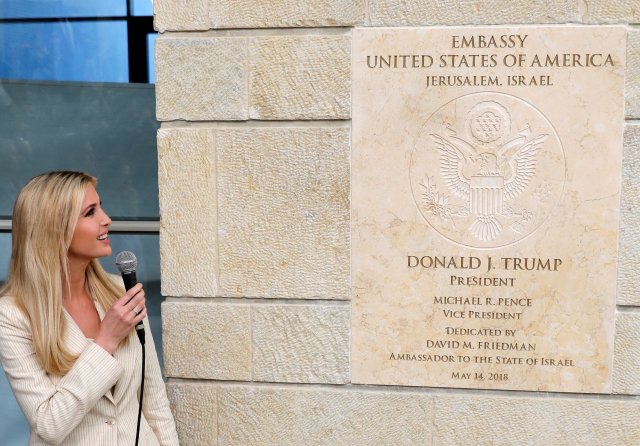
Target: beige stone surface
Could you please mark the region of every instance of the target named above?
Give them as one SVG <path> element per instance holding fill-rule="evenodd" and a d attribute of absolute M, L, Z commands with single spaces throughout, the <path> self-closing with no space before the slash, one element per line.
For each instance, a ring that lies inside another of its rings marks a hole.
<path fill-rule="evenodd" d="M 158 31 L 162 33 L 168 30 L 181 30 L 185 31 L 194 30 L 204 30 L 209 28 L 209 4 L 211 0 L 157 0 L 153 2 L 154 12 L 154 28 Z"/>
<path fill-rule="evenodd" d="M 228 446 L 296 446 L 308 445 L 347 446 L 414 445 L 431 444 L 431 426 L 434 415 L 430 396 L 423 394 L 314 389 L 238 386 L 222 386 L 219 390 L 219 410 L 218 415 L 219 443 Z"/>
<path fill-rule="evenodd" d="M 255 305 L 253 309 L 253 362 L 254 372 L 253 377 L 255 381 L 299 383 L 324 383 L 343 384 L 349 382 L 349 307 L 332 305 Z"/>
<path fill-rule="evenodd" d="M 622 305 L 631 305 L 640 306 L 640 286 L 637 281 L 640 276 L 640 225 L 640 124 L 626 124 L 624 139 L 624 150 L 622 172 L 621 216 L 618 259 L 618 295 L 617 304 Z"/>
<path fill-rule="evenodd" d="M 159 201 L 161 218 L 160 235 L 161 275 L 163 295 L 178 296 L 212 296 L 216 294 L 216 282 L 218 257 L 217 252 L 217 200 L 215 172 L 215 142 L 213 130 L 208 129 L 159 129 L 158 134 L 158 161 Z"/>
<path fill-rule="evenodd" d="M 398 391 L 372 391 L 359 388 L 340 389 L 240 385 L 188 384 L 169 382 L 168 388 L 173 407 L 179 396 L 185 408 L 194 412 L 178 418 L 178 430 L 181 438 L 208 438 L 209 444 L 279 446 L 325 445 L 329 446 L 376 445 L 427 445 L 466 446 L 470 444 L 481 446 L 545 446 L 604 445 L 629 446 L 640 443 L 640 428 L 634 415 L 640 408 L 640 402 L 636 399 L 587 398 L 583 397 L 564 398 L 451 394 Z M 216 392 L 219 404 L 216 411 L 211 398 Z M 206 423 L 208 409 L 212 418 Z M 213 431 L 218 430 L 217 444 Z M 189 423 L 189 415 L 197 421 Z"/>
<path fill-rule="evenodd" d="M 538 0 L 522 2 L 516 2 L 509 0 L 464 0 L 460 1 L 446 0 L 437 2 L 417 0 L 369 0 L 367 23 L 372 26 L 435 25 L 499 24 L 562 23 L 570 21 L 576 21 L 579 16 L 578 2 L 571 0 L 562 0 L 554 1 L 552 6 L 547 0 Z"/>
<path fill-rule="evenodd" d="M 221 129 L 217 132 L 218 194 L 219 211 L 220 295 L 228 297 L 242 297 L 347 299 L 349 285 L 349 130 L 341 128 L 254 128 L 250 129 Z"/>
<path fill-rule="evenodd" d="M 531 27 L 408 29 L 355 29 L 353 35 L 352 241 L 352 383 L 607 393 L 611 392 L 622 144 L 626 27 L 539 26 Z M 598 62 L 586 58 L 586 54 L 603 53 Z"/>
<path fill-rule="evenodd" d="M 613 392 L 620 394 L 631 394 L 640 395 L 640 312 L 618 312 L 616 316 L 616 333 L 614 359 L 613 384 Z"/>
<path fill-rule="evenodd" d="M 184 301 L 180 302 L 165 301 L 162 306 L 164 366 L 167 377 L 251 381 L 251 306 L 239 304 L 227 304 L 203 301 L 199 302 Z"/>
<path fill-rule="evenodd" d="M 241 37 L 229 37 L 207 38 L 160 36 L 156 41 L 155 55 L 156 83 L 156 107 L 157 119 L 161 121 L 180 120 L 198 121 L 211 120 L 244 120 L 248 118 L 247 61 L 247 40 Z"/>
<path fill-rule="evenodd" d="M 640 23 L 640 5 L 637 0 L 585 0 L 582 2 L 583 16 L 582 20 L 586 23 L 596 24 L 615 23 Z"/>
<path fill-rule="evenodd" d="M 640 119 L 640 29 L 635 28 L 629 30 L 627 45 L 627 66 L 625 88 L 625 113 L 627 118 Z"/>
<path fill-rule="evenodd" d="M 249 52 L 250 70 L 250 101 L 250 117 L 254 119 L 275 120 L 304 119 L 348 119 L 350 115 L 350 38 L 346 35 L 318 35 L 316 36 L 284 36 L 259 38 L 251 40 Z"/>
<path fill-rule="evenodd" d="M 315 0 L 311 2 L 303 2 L 292 0 L 274 0 L 258 2 L 247 0 L 199 0 L 186 2 L 182 0 L 162 0 L 155 2 L 155 28 L 162 32 L 166 30 L 203 30 L 217 28 L 272 28 L 353 26 L 364 22 L 366 0 Z"/>
<path fill-rule="evenodd" d="M 516 445 L 539 446 L 612 445 L 628 446 L 640 444 L 640 428 L 634 415 L 640 408 L 638 400 L 620 400 L 573 398 L 532 398 L 510 397 L 447 396 L 439 395 L 435 399 L 434 410 L 435 415 L 433 445 L 467 446 L 472 438 L 474 446 L 511 446 Z"/>
<path fill-rule="evenodd" d="M 217 445 L 217 413 L 218 409 L 217 398 L 217 386 L 204 383 L 188 383 L 171 381 L 167 385 L 167 393 L 177 428 L 180 444 L 192 446 L 208 446 Z"/>

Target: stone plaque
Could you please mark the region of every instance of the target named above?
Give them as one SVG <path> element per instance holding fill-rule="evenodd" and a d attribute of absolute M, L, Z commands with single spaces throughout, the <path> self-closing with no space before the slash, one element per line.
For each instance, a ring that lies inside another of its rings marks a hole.
<path fill-rule="evenodd" d="M 353 383 L 603 393 L 611 392 L 623 112 L 623 98 L 626 31 L 623 27 L 548 26 L 530 27 L 355 29 L 353 34 L 352 269 L 352 379 Z"/>

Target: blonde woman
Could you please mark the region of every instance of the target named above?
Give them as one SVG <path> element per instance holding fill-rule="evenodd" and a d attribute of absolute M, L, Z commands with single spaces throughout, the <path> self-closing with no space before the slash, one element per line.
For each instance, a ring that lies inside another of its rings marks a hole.
<path fill-rule="evenodd" d="M 30 445 L 134 445 L 135 441 L 141 371 L 141 346 L 135 335 L 134 325 L 146 318 L 145 296 L 140 283 L 125 293 L 124 287 L 102 269 L 96 258 L 111 255 L 108 232 L 111 221 L 101 206 L 94 177 L 78 172 L 52 172 L 33 178 L 19 193 L 13 210 L 11 259 L 8 279 L 0 295 L 0 360 L 18 402 L 31 428 Z M 150 332 L 147 328 L 145 387 L 139 445 L 178 445 L 178 440 Z"/>

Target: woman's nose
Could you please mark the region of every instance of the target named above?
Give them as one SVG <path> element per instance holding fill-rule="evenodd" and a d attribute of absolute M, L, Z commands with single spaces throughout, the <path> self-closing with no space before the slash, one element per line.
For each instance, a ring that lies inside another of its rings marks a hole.
<path fill-rule="evenodd" d="M 103 212 L 103 218 L 101 223 L 105 226 L 109 226 L 112 224 L 112 220 L 110 218 L 107 214 Z"/>

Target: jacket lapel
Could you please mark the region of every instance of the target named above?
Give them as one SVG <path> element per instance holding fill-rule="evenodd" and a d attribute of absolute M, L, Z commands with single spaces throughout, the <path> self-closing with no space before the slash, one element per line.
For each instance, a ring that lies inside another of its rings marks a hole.
<path fill-rule="evenodd" d="M 114 399 L 116 403 L 119 403 L 122 399 L 126 392 L 130 392 L 137 388 L 130 380 L 134 377 L 128 370 L 131 365 L 136 363 L 134 355 L 135 351 L 132 347 L 133 339 L 130 339 L 129 344 L 125 345 L 121 344 L 114 354 L 114 356 L 123 367 L 125 370 L 121 377 L 116 383 L 114 389 Z M 139 373 L 135 373 L 136 377 Z"/>
<path fill-rule="evenodd" d="M 80 354 L 86 347 L 92 341 L 86 338 L 84 334 L 68 312 L 64 309 L 63 309 L 67 324 L 67 328 L 65 338 L 65 343 L 73 354 Z M 104 312 L 101 307 L 94 301 L 97 310 L 100 316 L 100 320 L 104 319 Z M 114 399 L 112 391 L 108 391 L 105 396 L 113 403 Z"/>

